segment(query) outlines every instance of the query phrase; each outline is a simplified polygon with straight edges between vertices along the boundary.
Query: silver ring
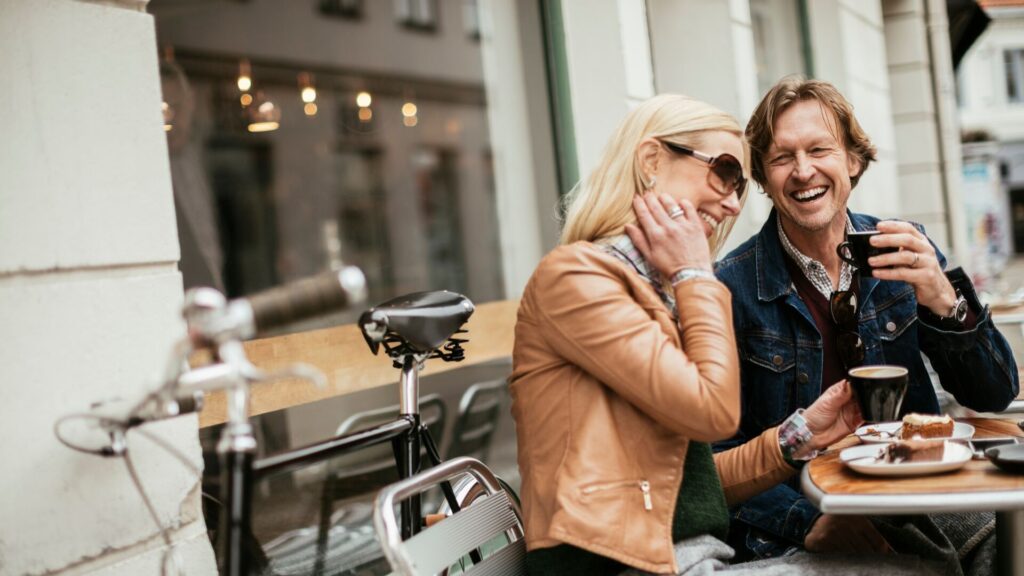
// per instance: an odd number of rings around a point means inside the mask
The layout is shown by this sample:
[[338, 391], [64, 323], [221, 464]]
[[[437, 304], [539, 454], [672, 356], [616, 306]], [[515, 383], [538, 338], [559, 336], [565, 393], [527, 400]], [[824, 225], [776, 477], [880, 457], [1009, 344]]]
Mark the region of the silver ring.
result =
[[686, 214], [683, 208], [677, 205], [668, 212], [668, 216], [672, 219], [675, 219]]
[[909, 267], [911, 268], [915, 268], [917, 263], [918, 263], [919, 257], [919, 253], [915, 252], [913, 254], [914, 258]]

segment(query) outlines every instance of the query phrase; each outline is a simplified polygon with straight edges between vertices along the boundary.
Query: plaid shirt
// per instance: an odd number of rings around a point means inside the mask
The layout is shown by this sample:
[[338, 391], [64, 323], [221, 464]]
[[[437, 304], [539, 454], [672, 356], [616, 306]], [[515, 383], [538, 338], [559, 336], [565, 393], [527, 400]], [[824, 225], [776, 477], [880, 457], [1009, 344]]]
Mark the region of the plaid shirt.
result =
[[658, 271], [649, 265], [634, 245], [628, 235], [623, 234], [601, 239], [595, 242], [611, 255], [621, 260], [632, 267], [645, 279], [649, 282], [677, 322], [679, 318], [674, 295], [664, 289], [665, 281]]
[[[832, 282], [823, 264], [801, 253], [792, 243], [784, 231], [781, 222], [781, 218], [777, 218], [777, 223], [779, 239], [785, 252], [791, 257], [805, 276], [819, 292], [825, 296], [826, 300], [830, 299], [833, 292]], [[846, 262], [841, 260], [841, 266], [838, 291], [848, 290], [852, 282], [854, 268]], [[847, 233], [856, 231], [848, 217], [845, 224]]]

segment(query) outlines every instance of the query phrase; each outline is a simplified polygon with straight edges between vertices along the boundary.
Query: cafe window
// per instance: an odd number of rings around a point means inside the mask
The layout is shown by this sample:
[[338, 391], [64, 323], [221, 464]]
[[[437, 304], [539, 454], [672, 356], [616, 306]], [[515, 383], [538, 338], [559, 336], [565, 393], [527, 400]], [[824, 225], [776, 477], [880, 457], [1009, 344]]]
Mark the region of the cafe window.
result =
[[429, 31], [434, 31], [437, 27], [438, 16], [437, 12], [438, 8], [436, 0], [395, 0], [395, 4], [396, 16], [399, 23], [408, 28]]
[[463, 15], [464, 29], [468, 37], [474, 40], [479, 40], [481, 32], [478, 0], [464, 0], [463, 5]]
[[[438, 7], [434, 0], [404, 0], [394, 3], [347, 0], [318, 0], [303, 12], [284, 2], [206, 3], [153, 0], [147, 8], [155, 17], [161, 60], [165, 122], [182, 251], [181, 266], [185, 286], [214, 285], [233, 298], [325, 270], [343, 263], [359, 266], [367, 276], [371, 304], [414, 291], [443, 289], [462, 292], [478, 303], [505, 298], [480, 44], [467, 38], [467, 30], [479, 30], [474, 3], [453, 2], [454, 16], [474, 20], [447, 30], [437, 27]], [[434, 28], [437, 34], [413, 37], [394, 25], [395, 10], [404, 24]], [[353, 321], [359, 310], [353, 310], [340, 320]]]
[[805, 51], [807, 45], [803, 32], [801, 6], [800, 0], [749, 0], [750, 10], [755, 49], [755, 61], [759, 94], [764, 94], [781, 78], [790, 74], [810, 75], [807, 64], [808, 56]]
[[320, 0], [319, 8], [321, 13], [326, 15], [350, 19], [361, 19], [363, 12], [363, 0]]
[[1007, 98], [1010, 103], [1020, 103], [1024, 102], [1024, 49], [1017, 48], [1003, 51], [1007, 94]]

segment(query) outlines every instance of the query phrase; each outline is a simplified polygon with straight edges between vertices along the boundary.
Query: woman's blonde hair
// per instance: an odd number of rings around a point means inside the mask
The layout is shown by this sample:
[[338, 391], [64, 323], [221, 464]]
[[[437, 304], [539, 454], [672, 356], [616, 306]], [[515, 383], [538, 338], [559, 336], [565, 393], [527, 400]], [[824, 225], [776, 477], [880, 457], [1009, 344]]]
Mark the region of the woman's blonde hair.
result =
[[[637, 222], [632, 206], [633, 197], [647, 188], [638, 153], [639, 145], [648, 137], [700, 150], [706, 132], [723, 131], [734, 134], [742, 140], [744, 174], [749, 178], [750, 150], [744, 138], [744, 131], [732, 116], [704, 102], [683, 95], [665, 94], [646, 100], [628, 114], [604, 149], [600, 162], [587, 178], [575, 186], [565, 198], [565, 217], [560, 242], [566, 244], [582, 240], [591, 241], [623, 233], [625, 225]], [[735, 221], [735, 217], [727, 217], [717, 228], [710, 242], [712, 254], [717, 253]]]

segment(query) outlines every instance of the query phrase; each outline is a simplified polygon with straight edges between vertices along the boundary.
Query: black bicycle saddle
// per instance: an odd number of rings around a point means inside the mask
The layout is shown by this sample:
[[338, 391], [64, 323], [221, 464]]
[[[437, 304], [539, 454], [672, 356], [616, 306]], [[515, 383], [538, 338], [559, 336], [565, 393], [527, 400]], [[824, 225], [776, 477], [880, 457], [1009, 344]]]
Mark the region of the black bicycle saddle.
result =
[[449, 360], [461, 360], [461, 349], [458, 345], [465, 340], [452, 339], [453, 335], [460, 332], [462, 326], [474, 312], [474, 304], [463, 295], [448, 291], [430, 291], [414, 293], [398, 297], [380, 304], [364, 312], [359, 319], [359, 326], [369, 347], [374, 354], [378, 353], [380, 345], [383, 344], [389, 356], [396, 357], [404, 354], [434, 352], [450, 341], [449, 347], [455, 347], [458, 357], [447, 358], [443, 352], [437, 356]]

